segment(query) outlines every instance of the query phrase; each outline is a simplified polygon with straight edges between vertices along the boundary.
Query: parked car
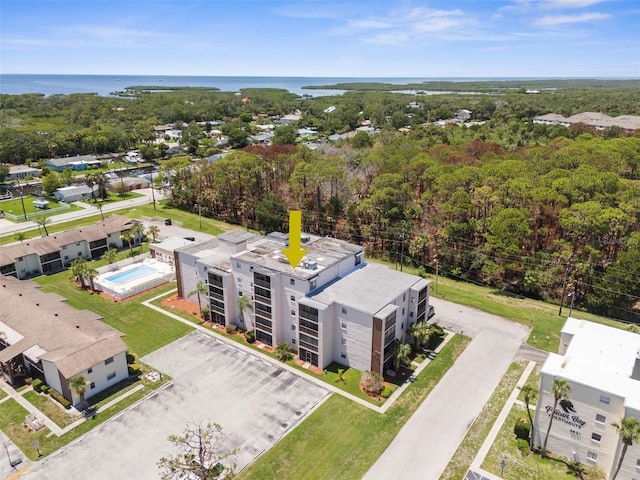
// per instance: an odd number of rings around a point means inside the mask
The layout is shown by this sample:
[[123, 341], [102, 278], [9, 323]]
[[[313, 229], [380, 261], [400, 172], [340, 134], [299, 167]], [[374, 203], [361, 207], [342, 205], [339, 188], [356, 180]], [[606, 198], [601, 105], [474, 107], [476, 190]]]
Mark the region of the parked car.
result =
[[170, 226], [168, 225], [172, 225], [172, 220], [169, 218], [168, 218], [164, 220], [164, 224]]
[[428, 305], [427, 315], [427, 319], [428, 319], [432, 318], [435, 314], [435, 310], [433, 305]]

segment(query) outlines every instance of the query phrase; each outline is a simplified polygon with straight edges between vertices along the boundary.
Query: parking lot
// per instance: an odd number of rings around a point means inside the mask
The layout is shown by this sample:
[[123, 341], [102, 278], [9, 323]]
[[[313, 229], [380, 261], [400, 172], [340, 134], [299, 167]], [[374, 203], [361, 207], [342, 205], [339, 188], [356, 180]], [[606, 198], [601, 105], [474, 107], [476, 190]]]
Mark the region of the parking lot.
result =
[[174, 384], [137, 404], [119, 416], [107, 422], [57, 453], [32, 466], [31, 470], [21, 478], [48, 479], [148, 479], [159, 478], [157, 459], [173, 451], [166, 437], [172, 434], [181, 434], [188, 422], [213, 422], [221, 425], [225, 435], [223, 444], [229, 449], [238, 448], [239, 452], [235, 459], [238, 471], [247, 465], [303, 419], [307, 413], [327, 397], [329, 391], [281, 368], [275, 363], [266, 362], [202, 332], [195, 331], [145, 357], [143, 361], [172, 376]]

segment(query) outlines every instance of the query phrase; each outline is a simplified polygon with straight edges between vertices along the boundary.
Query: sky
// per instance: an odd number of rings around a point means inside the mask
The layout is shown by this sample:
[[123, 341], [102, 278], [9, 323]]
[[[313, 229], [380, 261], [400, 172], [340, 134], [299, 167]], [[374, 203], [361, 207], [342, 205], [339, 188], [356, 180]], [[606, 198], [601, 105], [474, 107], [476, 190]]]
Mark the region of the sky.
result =
[[396, 0], [176, 0], [172, 1], [154, 0], [0, 0], [0, 73], [55, 74], [358, 77], [416, 77], [421, 78], [472, 77], [607, 77], [640, 78], [640, 0], [446, 0], [432, 1]]

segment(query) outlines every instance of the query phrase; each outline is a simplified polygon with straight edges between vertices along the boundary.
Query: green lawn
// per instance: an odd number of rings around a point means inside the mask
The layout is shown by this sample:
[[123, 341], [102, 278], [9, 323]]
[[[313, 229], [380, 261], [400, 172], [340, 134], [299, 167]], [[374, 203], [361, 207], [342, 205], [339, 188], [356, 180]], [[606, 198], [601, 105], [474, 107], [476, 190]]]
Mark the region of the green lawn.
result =
[[468, 343], [466, 337], [463, 342], [450, 342], [407, 389], [385, 414], [380, 414], [338, 395], [332, 395], [305, 420], [243, 472], [239, 475], [239, 479], [264, 480], [280, 479], [335, 480], [360, 479], [383, 452], [421, 403], [449, 369]]
[[0, 390], [0, 399], [1, 399], [7, 396], [7, 394], [2, 390]]
[[45, 415], [54, 422], [62, 429], [80, 418], [68, 413], [61, 405], [48, 395], [42, 394], [38, 394], [32, 390], [24, 394], [23, 397], [41, 411]]
[[[35, 218], [31, 217], [29, 220], [35, 221], [39, 218], [55, 216], [61, 213], [65, 213], [80, 209], [75, 205], [69, 204], [70, 208], [62, 211], [55, 212], [51, 212], [51, 210], [62, 206], [58, 201], [51, 197], [47, 197], [49, 204], [49, 209], [41, 209], [37, 208], [33, 205], [33, 201], [38, 197], [32, 196], [25, 196], [22, 200], [20, 197], [9, 200], [4, 200], [0, 201], [0, 209], [6, 213], [10, 213], [17, 216], [19, 222], [24, 220], [25, 210], [27, 214], [37, 213], [39, 215]], [[7, 215], [6, 219], [12, 221]]]
[[513, 432], [513, 428], [516, 421], [527, 416], [523, 406], [514, 405], [512, 409], [482, 465], [482, 468], [496, 475], [500, 475], [500, 463], [503, 458], [506, 463], [503, 478], [507, 480], [574, 480], [578, 478], [584, 480], [601, 480], [605, 478], [604, 474], [596, 469], [581, 464], [578, 469], [565, 459], [558, 459], [551, 457], [544, 458], [537, 454], [531, 454], [524, 456], [517, 450]]
[[37, 277], [34, 281], [43, 286], [42, 290], [46, 292], [54, 292], [68, 299], [68, 305], [81, 310], [89, 310], [96, 313], [104, 318], [104, 322], [124, 333], [124, 339], [132, 352], [139, 356], [145, 355], [181, 337], [193, 329], [189, 326], [175, 321], [144, 306], [140, 302], [153, 297], [161, 293], [175, 288], [175, 282], [153, 290], [133, 299], [122, 301], [115, 301], [106, 299], [97, 294], [80, 290], [78, 286], [70, 281], [68, 270], [53, 275]]
[[439, 480], [459, 480], [463, 478], [494, 424], [506, 401], [518, 382], [528, 362], [520, 360], [511, 364], [509, 368], [502, 378], [493, 394], [469, 430]]

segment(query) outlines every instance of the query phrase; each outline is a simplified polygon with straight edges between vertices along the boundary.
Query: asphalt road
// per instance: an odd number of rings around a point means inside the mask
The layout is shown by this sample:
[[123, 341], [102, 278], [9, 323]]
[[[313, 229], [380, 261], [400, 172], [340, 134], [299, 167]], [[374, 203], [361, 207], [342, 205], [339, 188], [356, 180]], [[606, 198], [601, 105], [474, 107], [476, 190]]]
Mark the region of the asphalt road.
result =
[[473, 338], [469, 346], [418, 409], [366, 475], [365, 480], [400, 478], [407, 480], [433, 480], [438, 479], [470, 427], [498, 384], [511, 362], [515, 359], [521, 345], [528, 335], [526, 329], [519, 324], [463, 306], [437, 299], [431, 299], [436, 311], [434, 322]]

